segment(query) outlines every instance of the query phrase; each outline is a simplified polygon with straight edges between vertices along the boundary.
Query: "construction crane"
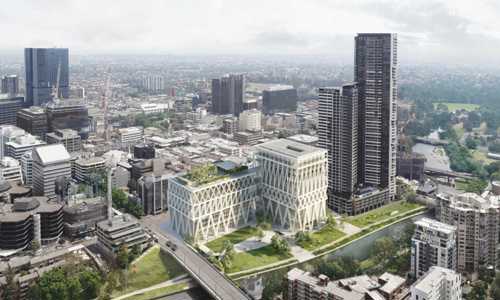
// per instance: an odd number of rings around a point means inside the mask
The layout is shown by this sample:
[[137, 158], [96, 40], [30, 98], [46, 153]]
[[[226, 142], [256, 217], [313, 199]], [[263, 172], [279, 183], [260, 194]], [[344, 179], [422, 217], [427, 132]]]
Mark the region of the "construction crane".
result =
[[108, 69], [107, 77], [105, 85], [105, 89], [103, 95], [102, 104], [104, 116], [104, 137], [105, 141], [109, 141], [110, 137], [109, 123], [108, 108], [108, 98], [111, 96], [110, 83], [111, 78], [111, 74]]
[[59, 99], [59, 92], [60, 80], [61, 66], [61, 62], [59, 58], [57, 72], [56, 82], [55, 86], [53, 86], [52, 96], [52, 100], [53, 102], [57, 102]]

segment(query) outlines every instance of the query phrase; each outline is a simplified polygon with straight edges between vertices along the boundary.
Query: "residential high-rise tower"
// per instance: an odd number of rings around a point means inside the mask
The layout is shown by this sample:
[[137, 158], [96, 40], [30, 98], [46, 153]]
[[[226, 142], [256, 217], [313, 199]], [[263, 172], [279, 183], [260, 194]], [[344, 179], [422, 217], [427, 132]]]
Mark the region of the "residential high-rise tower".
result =
[[388, 203], [395, 196], [396, 156], [396, 88], [397, 42], [395, 34], [359, 34], [355, 40], [355, 83], [346, 85], [340, 88], [319, 88], [318, 146], [328, 150], [329, 170], [328, 205], [336, 211], [350, 215], [362, 213]]
[[355, 61], [354, 80], [358, 83], [359, 111], [358, 125], [360, 161], [358, 175], [363, 183], [388, 189], [390, 198], [394, 197], [396, 190], [395, 180], [396, 174], [397, 129], [396, 122], [397, 102], [397, 34], [383, 33], [358, 34], [355, 40]]

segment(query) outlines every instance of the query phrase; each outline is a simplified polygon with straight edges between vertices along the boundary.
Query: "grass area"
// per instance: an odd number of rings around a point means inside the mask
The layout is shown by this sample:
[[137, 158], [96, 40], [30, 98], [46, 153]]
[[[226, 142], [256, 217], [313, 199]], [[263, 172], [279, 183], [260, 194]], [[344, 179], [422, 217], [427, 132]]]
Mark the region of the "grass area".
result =
[[473, 159], [480, 162], [484, 164], [488, 164], [495, 161], [495, 160], [488, 158], [486, 153], [485, 153], [480, 150], [476, 150], [478, 149], [471, 151]]
[[400, 201], [394, 202], [381, 207], [359, 215], [346, 218], [345, 221], [349, 223], [358, 227], [363, 228], [371, 225], [375, 223], [380, 222], [397, 215], [402, 214], [414, 209], [421, 207], [422, 205], [415, 203], [411, 203], [404, 201]]
[[311, 241], [306, 243], [302, 243], [300, 246], [305, 249], [310, 251], [322, 246], [328, 244], [345, 236], [345, 233], [335, 228], [329, 226], [325, 226], [325, 227], [318, 231], [310, 235]]
[[132, 264], [129, 269], [128, 278], [128, 283], [127, 288], [119, 291], [115, 294], [114, 292], [112, 296], [122, 295], [137, 290], [149, 287], [181, 275], [186, 274], [186, 272], [177, 261], [168, 254], [163, 251], [161, 251], [159, 247], [156, 247], [151, 249], [148, 253]]
[[225, 273], [233, 273], [241, 271], [259, 267], [271, 264], [284, 260], [291, 258], [293, 256], [290, 254], [282, 254], [277, 252], [271, 245], [268, 245], [263, 247], [246, 252], [237, 253], [232, 261], [232, 266]]
[[420, 206], [419, 205], [420, 209], [413, 211], [407, 211], [406, 213], [400, 214], [394, 217], [389, 218], [384, 221], [363, 229], [357, 233], [342, 239], [330, 246], [317, 250], [313, 251], [313, 254], [317, 256], [329, 253], [346, 245], [355, 240], [371, 233], [372, 232], [377, 230], [383, 227], [393, 223], [398, 222], [403, 219], [413, 216], [427, 209], [425, 206]]
[[125, 298], [124, 300], [144, 300], [155, 299], [155, 298], [164, 296], [179, 292], [187, 288], [189, 286], [185, 283], [180, 283], [178, 284], [177, 284], [152, 290], [142, 294], [140, 294]]
[[443, 104], [447, 106], [448, 110], [448, 111], [453, 112], [464, 109], [464, 110], [468, 111], [472, 111], [476, 110], [480, 108], [480, 105], [476, 104], [462, 103], [441, 102], [439, 103], [433, 103], [436, 109], [439, 104]]
[[257, 236], [259, 231], [257, 228], [248, 226], [237, 230], [229, 234], [223, 236], [219, 238], [207, 243], [206, 246], [215, 252], [221, 252], [223, 248], [225, 241], [230, 241], [233, 245], [241, 242], [251, 237]]

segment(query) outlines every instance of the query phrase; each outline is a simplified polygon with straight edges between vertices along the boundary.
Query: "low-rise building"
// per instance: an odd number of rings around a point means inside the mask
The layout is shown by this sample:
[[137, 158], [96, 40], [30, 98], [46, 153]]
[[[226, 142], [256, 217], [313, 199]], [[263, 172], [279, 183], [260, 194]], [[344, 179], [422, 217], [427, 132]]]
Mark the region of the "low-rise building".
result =
[[257, 173], [255, 169], [250, 169], [245, 166], [239, 166], [227, 161], [196, 168], [185, 174], [170, 178], [168, 182], [168, 208], [171, 219], [171, 226], [177, 233], [186, 238], [191, 237], [194, 241], [212, 239], [248, 224], [255, 216], [256, 205], [259, 200]]
[[127, 145], [136, 143], [142, 140], [143, 138], [143, 128], [141, 127], [127, 127], [129, 128], [124, 128], [118, 129], [121, 144], [123, 145]]
[[97, 223], [106, 219], [107, 215], [107, 206], [105, 200], [99, 196], [95, 198], [76, 199], [69, 202], [64, 208], [64, 229], [65, 235], [71, 238], [80, 238], [92, 233], [95, 231]]
[[97, 223], [97, 229], [96, 233], [98, 238], [98, 244], [109, 257], [114, 257], [117, 251], [123, 246], [128, 248], [137, 247], [142, 250], [149, 239], [137, 219], [127, 214], [113, 216], [111, 220], [104, 220]]
[[261, 131], [253, 131], [255, 132], [249, 131], [239, 131], [234, 133], [234, 140], [236, 141], [241, 145], [250, 145], [250, 146], [258, 144], [259, 140], [263, 139], [263, 135]]
[[425, 274], [431, 266], [437, 266], [453, 270], [456, 270], [456, 227], [442, 223], [438, 221], [427, 218], [423, 218], [415, 222], [415, 230], [412, 238], [411, 249], [411, 271], [414, 277], [418, 278]]
[[452, 270], [440, 267], [434, 266], [416, 282], [411, 286], [411, 300], [462, 300], [461, 283], [461, 275], [458, 273]]
[[27, 152], [31, 152], [35, 148], [47, 144], [43, 141], [42, 141], [37, 137], [30, 134], [25, 134], [23, 135], [17, 136], [12, 140], [6, 143], [5, 144], [5, 151], [4, 155], [9, 156], [17, 160], [20, 160], [23, 154]]
[[2, 159], [0, 159], [0, 179], [3, 179], [8, 181], [23, 182], [23, 180], [20, 162], [10, 157], [7, 156]]
[[88, 158], [80, 158], [76, 160], [73, 164], [73, 178], [78, 182], [89, 182], [92, 176], [104, 170], [106, 166], [106, 160], [101, 157], [92, 157]]
[[63, 177], [70, 178], [71, 176], [71, 157], [64, 146], [60, 144], [55, 144], [51, 145], [48, 145], [35, 148], [33, 152], [33, 195], [46, 196], [50, 199], [56, 198], [56, 181]]
[[288, 272], [285, 280], [286, 288], [286, 300], [321, 300], [325, 299], [340, 300], [363, 300], [367, 299], [376, 300], [389, 300], [404, 299], [408, 296], [409, 292], [406, 286], [406, 279], [390, 273], [385, 273], [379, 277], [372, 277], [365, 275], [358, 276], [334, 281], [330, 281], [328, 277], [324, 275], [314, 276], [311, 273], [295, 268]]
[[78, 152], [81, 150], [81, 138], [77, 131], [70, 129], [59, 129], [54, 132], [46, 134], [46, 140], [48, 144], [63, 144], [67, 150], [69, 153]]

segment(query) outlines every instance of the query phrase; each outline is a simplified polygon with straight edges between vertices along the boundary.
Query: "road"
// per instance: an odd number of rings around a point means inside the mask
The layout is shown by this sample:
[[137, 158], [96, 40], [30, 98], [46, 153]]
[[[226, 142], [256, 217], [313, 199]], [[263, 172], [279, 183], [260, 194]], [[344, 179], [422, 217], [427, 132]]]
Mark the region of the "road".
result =
[[[176, 235], [165, 228], [162, 228], [162, 224], [166, 221], [165, 215], [159, 215], [155, 216], [148, 216], [141, 219], [142, 225], [154, 232], [158, 240], [159, 246], [173, 255], [188, 271], [192, 275], [194, 279], [198, 281], [214, 298], [222, 300], [249, 300], [250, 298], [228, 278], [226, 277], [210, 263], [186, 244]], [[165, 245], [168, 239], [177, 245], [177, 249], [173, 251]]]

